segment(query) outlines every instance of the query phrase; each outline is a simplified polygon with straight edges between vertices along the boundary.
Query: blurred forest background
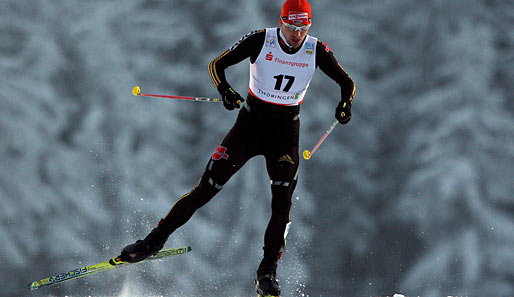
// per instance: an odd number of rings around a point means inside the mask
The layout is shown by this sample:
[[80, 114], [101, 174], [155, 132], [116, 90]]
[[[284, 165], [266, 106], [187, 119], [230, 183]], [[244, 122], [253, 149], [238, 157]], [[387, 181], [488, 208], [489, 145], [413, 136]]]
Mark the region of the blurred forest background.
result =
[[[207, 63], [251, 30], [277, 26], [282, 0], [207, 1], [121, 0], [106, 1], [50, 0], [1, 0], [0, 5], [0, 195], [0, 291], [2, 296], [255, 296], [253, 278], [262, 253], [262, 238], [269, 216], [270, 188], [262, 156], [251, 160], [210, 203], [196, 213], [189, 223], [172, 235], [165, 247], [192, 245], [193, 251], [187, 255], [120, 269], [30, 292], [24, 284], [115, 256], [123, 246], [145, 236], [180, 196], [195, 186], [212, 152], [233, 124], [237, 113], [226, 111], [221, 104], [174, 101], [131, 96], [132, 87], [139, 84], [148, 93], [218, 97], [207, 72]], [[351, 123], [336, 128], [310, 161], [302, 161], [294, 203], [288, 247], [277, 273], [285, 296], [384, 296], [399, 292], [411, 296], [514, 296], [514, 2], [509, 0], [432, 0], [334, 1], [312, 0], [313, 24], [310, 33], [328, 44], [358, 86]], [[301, 149], [311, 149], [333, 120], [334, 109], [339, 99], [339, 87], [318, 69], [302, 106]], [[247, 60], [227, 70], [228, 81], [242, 94], [246, 94], [248, 79]]]

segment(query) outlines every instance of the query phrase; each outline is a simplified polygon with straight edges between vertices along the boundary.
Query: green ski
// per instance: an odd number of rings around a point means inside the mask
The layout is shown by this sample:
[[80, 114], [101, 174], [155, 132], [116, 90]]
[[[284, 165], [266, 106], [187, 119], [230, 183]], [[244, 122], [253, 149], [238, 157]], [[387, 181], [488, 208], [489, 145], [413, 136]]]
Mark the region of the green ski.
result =
[[[49, 286], [69, 280], [83, 277], [123, 266], [137, 263], [129, 263], [120, 260], [119, 256], [100, 263], [88, 266], [84, 266], [73, 270], [55, 275], [27, 284], [28, 289], [32, 290], [47, 286]], [[182, 247], [170, 249], [164, 249], [152, 256], [138, 263], [144, 262], [144, 261], [161, 259], [172, 256], [184, 254], [191, 251], [191, 246], [186, 247]]]

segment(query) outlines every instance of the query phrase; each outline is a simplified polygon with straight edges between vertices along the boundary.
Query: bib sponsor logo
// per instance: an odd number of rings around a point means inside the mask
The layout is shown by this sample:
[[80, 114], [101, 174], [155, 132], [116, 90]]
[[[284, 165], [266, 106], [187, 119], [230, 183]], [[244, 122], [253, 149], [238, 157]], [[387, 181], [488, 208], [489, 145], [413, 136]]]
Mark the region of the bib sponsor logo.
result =
[[275, 58], [274, 61], [276, 63], [287, 65], [288, 65], [292, 67], [296, 67], [303, 68], [309, 67], [309, 65], [310, 64], [301, 62], [287, 61], [283, 60], [279, 58]]
[[266, 41], [265, 46], [275, 48], [277, 43], [276, 38], [273, 36], [267, 36], [267, 40]]
[[266, 55], [265, 59], [269, 61], [272, 61], [273, 57], [272, 53], [270, 52], [267, 54]]
[[299, 99], [299, 93], [297, 93], [290, 95], [282, 95], [274, 94], [270, 92], [257, 88], [257, 94], [255, 95], [261, 95], [269, 99], [273, 99], [295, 101]]
[[305, 53], [311, 55], [313, 54], [315, 46], [315, 43], [310, 42], [306, 42], [305, 45]]

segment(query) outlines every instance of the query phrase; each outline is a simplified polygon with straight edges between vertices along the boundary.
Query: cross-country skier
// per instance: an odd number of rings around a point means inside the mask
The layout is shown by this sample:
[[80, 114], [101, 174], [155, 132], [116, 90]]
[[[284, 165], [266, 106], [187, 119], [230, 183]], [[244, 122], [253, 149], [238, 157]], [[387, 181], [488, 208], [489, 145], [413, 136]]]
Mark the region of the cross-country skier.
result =
[[355, 90], [354, 82], [339, 64], [331, 50], [326, 44], [307, 34], [311, 24], [311, 8], [307, 0], [286, 0], [282, 7], [280, 18], [280, 27], [254, 31], [241, 38], [237, 43], [210, 62], [208, 69], [213, 83], [222, 97], [225, 108], [231, 110], [240, 107], [245, 100], [230, 86], [225, 77], [225, 69], [250, 57], [250, 70], [249, 93], [233, 127], [213, 153], [199, 182], [191, 191], [178, 199], [169, 212], [150, 233], [146, 238], [124, 248], [121, 253], [121, 259], [130, 262], [138, 262], [154, 254], [161, 249], [171, 233], [188, 221], [196, 210], [204, 205], [219, 192], [232, 175], [238, 171], [250, 158], [261, 154], [265, 157], [267, 169], [271, 182], [272, 199], [271, 204], [272, 214], [264, 235], [264, 254], [256, 274], [256, 285], [257, 293], [264, 296], [280, 296], [280, 289], [276, 277], [277, 263], [285, 244], [284, 234], [290, 221], [291, 198], [297, 181], [297, 173], [299, 162], [299, 110], [314, 72], [317, 66], [340, 86], [341, 99], [336, 108], [335, 117], [342, 124], [348, 123], [352, 117], [350, 111]]

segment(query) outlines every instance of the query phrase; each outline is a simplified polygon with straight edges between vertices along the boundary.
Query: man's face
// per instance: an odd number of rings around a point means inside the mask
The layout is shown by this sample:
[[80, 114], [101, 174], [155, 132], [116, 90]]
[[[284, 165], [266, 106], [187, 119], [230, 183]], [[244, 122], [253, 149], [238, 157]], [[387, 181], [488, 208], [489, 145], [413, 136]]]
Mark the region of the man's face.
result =
[[295, 26], [295, 25], [282, 23], [281, 26], [282, 33], [283, 33], [285, 37], [288, 44], [294, 48], [298, 48], [301, 45], [307, 34], [309, 29], [308, 27], [299, 27]]

